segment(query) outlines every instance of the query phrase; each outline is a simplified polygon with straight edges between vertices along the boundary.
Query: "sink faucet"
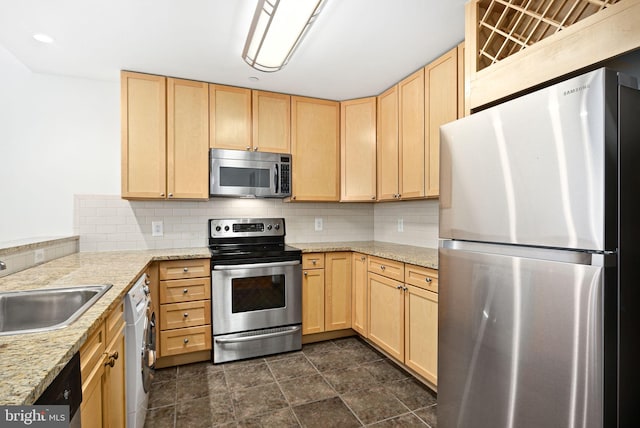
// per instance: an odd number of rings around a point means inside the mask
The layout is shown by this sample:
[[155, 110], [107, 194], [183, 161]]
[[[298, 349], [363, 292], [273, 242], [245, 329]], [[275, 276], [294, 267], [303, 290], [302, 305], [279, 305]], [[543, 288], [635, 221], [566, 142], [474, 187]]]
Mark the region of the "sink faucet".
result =
[[6, 268], [6, 264], [2, 261], [0, 259], [0, 270], [5, 270]]

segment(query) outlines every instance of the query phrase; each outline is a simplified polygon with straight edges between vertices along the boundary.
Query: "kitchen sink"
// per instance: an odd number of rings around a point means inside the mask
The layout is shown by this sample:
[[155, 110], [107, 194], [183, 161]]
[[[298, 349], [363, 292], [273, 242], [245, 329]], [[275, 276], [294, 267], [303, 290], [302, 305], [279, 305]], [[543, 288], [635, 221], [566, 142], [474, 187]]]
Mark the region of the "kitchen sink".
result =
[[90, 285], [65, 288], [45, 289], [38, 289], [26, 291], [0, 292], [0, 336], [50, 331], [63, 328], [71, 324], [95, 303], [111, 287], [110, 283], [105, 285]]

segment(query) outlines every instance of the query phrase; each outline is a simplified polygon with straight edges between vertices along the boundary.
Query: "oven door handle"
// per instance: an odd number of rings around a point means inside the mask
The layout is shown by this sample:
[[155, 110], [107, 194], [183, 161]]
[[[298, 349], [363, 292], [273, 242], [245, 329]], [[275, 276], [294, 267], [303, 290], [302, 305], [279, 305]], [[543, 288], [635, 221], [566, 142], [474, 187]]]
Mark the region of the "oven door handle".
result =
[[277, 262], [265, 263], [253, 263], [249, 264], [227, 265], [217, 265], [213, 267], [213, 270], [225, 270], [246, 269], [269, 268], [273, 267], [292, 266], [301, 264], [299, 260], [292, 261]]
[[263, 340], [261, 339], [276, 337], [288, 335], [296, 333], [301, 330], [301, 326], [294, 326], [292, 327], [288, 327], [286, 330], [272, 333], [258, 334], [253, 335], [234, 338], [213, 338], [218, 343], [235, 343], [251, 341], [258, 340]]

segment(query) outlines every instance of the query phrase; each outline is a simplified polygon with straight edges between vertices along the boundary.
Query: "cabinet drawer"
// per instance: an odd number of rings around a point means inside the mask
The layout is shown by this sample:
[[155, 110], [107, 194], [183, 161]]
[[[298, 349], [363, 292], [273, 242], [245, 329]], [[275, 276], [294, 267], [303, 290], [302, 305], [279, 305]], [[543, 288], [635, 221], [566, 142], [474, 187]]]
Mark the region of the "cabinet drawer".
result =
[[190, 279], [166, 281], [161, 281], [159, 291], [161, 304], [182, 302], [211, 299], [211, 287], [210, 278], [193, 278], [195, 279]]
[[98, 329], [94, 332], [82, 346], [80, 350], [81, 370], [81, 377], [83, 384], [83, 389], [87, 387], [86, 383], [92, 378], [91, 373], [97, 368], [102, 368], [101, 362], [104, 357], [106, 346], [104, 322], [102, 323]]
[[324, 253], [311, 253], [307, 254], [302, 254], [302, 269], [315, 269], [324, 268], [325, 264], [325, 257]]
[[164, 280], [183, 279], [201, 277], [210, 277], [210, 259], [195, 259], [193, 260], [179, 260], [160, 262], [159, 267], [159, 272], [160, 280]]
[[438, 273], [436, 270], [414, 265], [406, 264], [405, 267], [405, 283], [412, 285], [437, 293], [438, 291]]
[[106, 333], [106, 338], [105, 343], [110, 343], [115, 336], [119, 334], [122, 330], [124, 326], [125, 322], [123, 314], [124, 301], [121, 301], [116, 308], [112, 310], [107, 319], [105, 323]]
[[210, 324], [211, 314], [211, 310], [210, 301], [206, 300], [200, 301], [162, 305], [160, 309], [160, 329], [165, 330], [205, 325]]
[[399, 281], [404, 282], [404, 263], [382, 258], [377, 257], [373, 256], [369, 256], [368, 261], [368, 271]]
[[183, 354], [197, 351], [210, 350], [212, 338], [210, 325], [205, 326], [191, 327], [182, 329], [170, 330], [160, 332], [161, 356], [166, 356]]

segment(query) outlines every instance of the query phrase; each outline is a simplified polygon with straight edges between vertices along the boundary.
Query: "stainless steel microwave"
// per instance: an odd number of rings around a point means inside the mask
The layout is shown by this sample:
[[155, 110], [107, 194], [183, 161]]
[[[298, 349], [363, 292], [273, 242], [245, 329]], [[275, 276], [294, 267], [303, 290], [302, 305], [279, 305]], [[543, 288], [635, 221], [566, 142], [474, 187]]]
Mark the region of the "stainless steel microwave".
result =
[[236, 150], [210, 149], [210, 196], [214, 197], [218, 196], [237, 197], [283, 198], [291, 195], [291, 155], [287, 154], [271, 153]]

